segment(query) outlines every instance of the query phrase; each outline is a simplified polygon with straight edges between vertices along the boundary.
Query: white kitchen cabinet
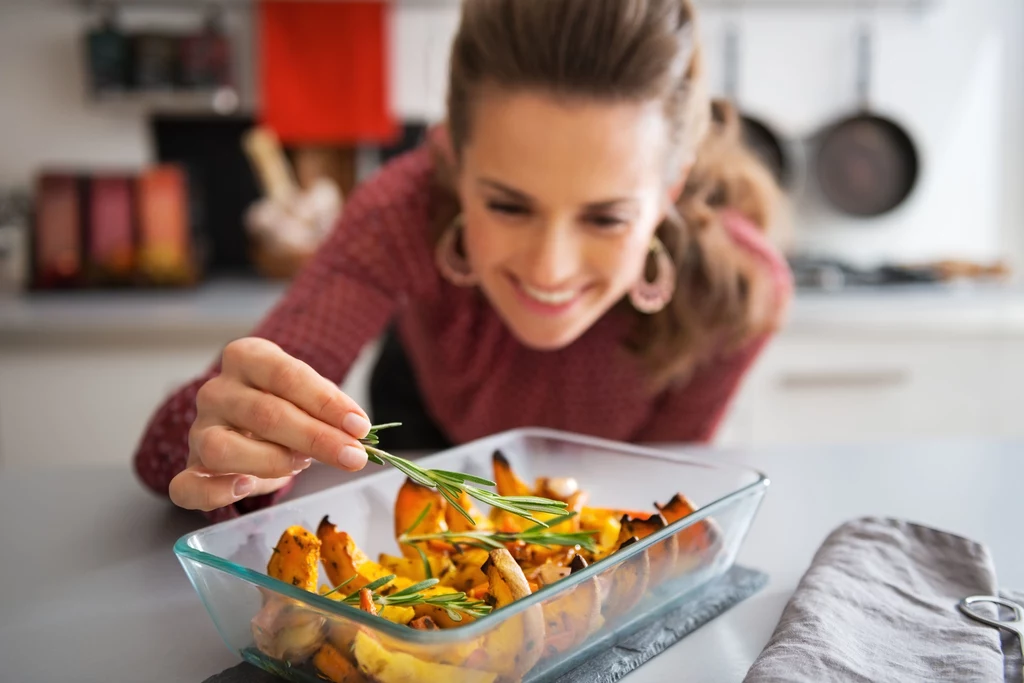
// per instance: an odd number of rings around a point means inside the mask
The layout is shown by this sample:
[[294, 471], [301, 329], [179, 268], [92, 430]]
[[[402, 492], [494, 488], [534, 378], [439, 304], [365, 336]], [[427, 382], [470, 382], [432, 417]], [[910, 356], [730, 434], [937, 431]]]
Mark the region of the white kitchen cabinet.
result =
[[755, 366], [728, 418], [721, 442], [725, 445], [846, 442], [866, 442], [897, 439], [958, 437], [971, 435], [1020, 434], [1024, 432], [1008, 415], [997, 387], [1004, 384], [1002, 376], [1008, 366], [1005, 356], [1014, 356], [1018, 374], [1024, 379], [1024, 344], [1013, 350], [997, 338], [932, 336], [924, 337], [861, 336], [856, 338], [821, 333], [781, 335]]
[[[50, 343], [39, 346], [0, 346], [0, 468], [118, 463], [128, 467], [144, 429], [154, 410], [173, 390], [203, 371], [220, 352], [224, 342], [207, 340], [190, 343], [162, 343], [151, 340], [128, 343]], [[371, 345], [353, 368], [342, 388], [363, 405], [368, 405], [365, 387], [376, 349]]]

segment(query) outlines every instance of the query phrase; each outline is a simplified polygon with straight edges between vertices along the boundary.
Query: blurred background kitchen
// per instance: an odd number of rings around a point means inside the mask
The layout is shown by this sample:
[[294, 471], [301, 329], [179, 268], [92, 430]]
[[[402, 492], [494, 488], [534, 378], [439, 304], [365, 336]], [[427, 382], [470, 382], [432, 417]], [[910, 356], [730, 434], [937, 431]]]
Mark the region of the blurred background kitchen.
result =
[[[0, 0], [0, 446], [0, 468], [128, 462], [147, 419], [164, 395], [206, 367], [227, 341], [246, 334], [273, 302], [343, 208], [353, 186], [391, 157], [419, 143], [427, 125], [443, 117], [447, 50], [458, 20], [458, 0], [395, 0], [391, 2], [307, 2], [244, 0], [129, 0], [107, 3], [60, 0]], [[1024, 378], [1024, 290], [1018, 285], [1024, 250], [1024, 8], [1022, 0], [702, 0], [703, 31], [714, 89], [751, 116], [750, 138], [785, 185], [791, 206], [790, 229], [779, 238], [800, 285], [788, 326], [750, 376], [719, 438], [722, 445], [1024, 435], [1017, 400]], [[343, 387], [364, 404], [375, 346], [369, 346]]]

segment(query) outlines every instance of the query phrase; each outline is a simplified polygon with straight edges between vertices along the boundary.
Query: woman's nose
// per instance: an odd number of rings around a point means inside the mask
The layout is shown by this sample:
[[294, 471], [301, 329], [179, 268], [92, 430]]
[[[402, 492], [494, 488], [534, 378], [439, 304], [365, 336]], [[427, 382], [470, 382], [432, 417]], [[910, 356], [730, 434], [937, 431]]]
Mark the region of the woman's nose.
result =
[[533, 238], [535, 242], [531, 251], [531, 263], [528, 270], [531, 286], [549, 289], [556, 289], [564, 285], [574, 277], [579, 270], [581, 257], [581, 245], [570, 225], [553, 223], [538, 229]]

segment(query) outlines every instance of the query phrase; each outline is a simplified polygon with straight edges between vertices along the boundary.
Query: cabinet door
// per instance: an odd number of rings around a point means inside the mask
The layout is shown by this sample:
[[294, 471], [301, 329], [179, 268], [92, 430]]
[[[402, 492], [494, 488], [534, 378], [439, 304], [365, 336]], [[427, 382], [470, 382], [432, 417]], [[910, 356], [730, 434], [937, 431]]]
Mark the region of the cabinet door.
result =
[[[71, 345], [37, 349], [9, 348], [0, 349], [0, 467], [91, 465], [117, 463], [127, 467], [147, 424], [156, 408], [171, 392], [203, 371], [221, 352], [221, 343], [205, 342], [200, 344], [165, 346], [141, 343], [137, 346], [84, 348]], [[371, 344], [352, 368], [342, 388], [362, 405], [368, 405], [365, 387], [377, 347]]]
[[986, 392], [995, 371], [992, 341], [976, 339], [876, 339], [839, 340], [827, 337], [785, 337], [769, 350], [757, 378], [758, 392], [753, 414], [752, 439], [754, 443], [863, 442], [899, 438], [934, 438], [988, 434], [994, 423], [997, 408], [990, 392]]

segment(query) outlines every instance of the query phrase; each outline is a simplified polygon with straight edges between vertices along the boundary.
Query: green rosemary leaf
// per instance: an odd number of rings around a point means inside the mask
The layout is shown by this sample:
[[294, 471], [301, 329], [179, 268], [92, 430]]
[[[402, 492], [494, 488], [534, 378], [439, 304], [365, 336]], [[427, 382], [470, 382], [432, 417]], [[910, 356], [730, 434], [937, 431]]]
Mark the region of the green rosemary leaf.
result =
[[323, 597], [329, 596], [339, 591], [356, 579], [355, 575], [339, 584], [331, 590], [324, 594], [323, 593]]
[[490, 480], [470, 474], [435, 469], [431, 471], [456, 480], [462, 482], [468, 481], [487, 486], [496, 486], [496, 483]]
[[411, 594], [421, 592], [433, 587], [439, 583], [438, 579], [432, 578], [414, 584], [408, 587], [394, 593], [388, 597], [392, 599]]
[[432, 568], [425, 552], [419, 545], [410, 544], [419, 555], [423, 565], [424, 571], [424, 576], [428, 579], [433, 578]]

